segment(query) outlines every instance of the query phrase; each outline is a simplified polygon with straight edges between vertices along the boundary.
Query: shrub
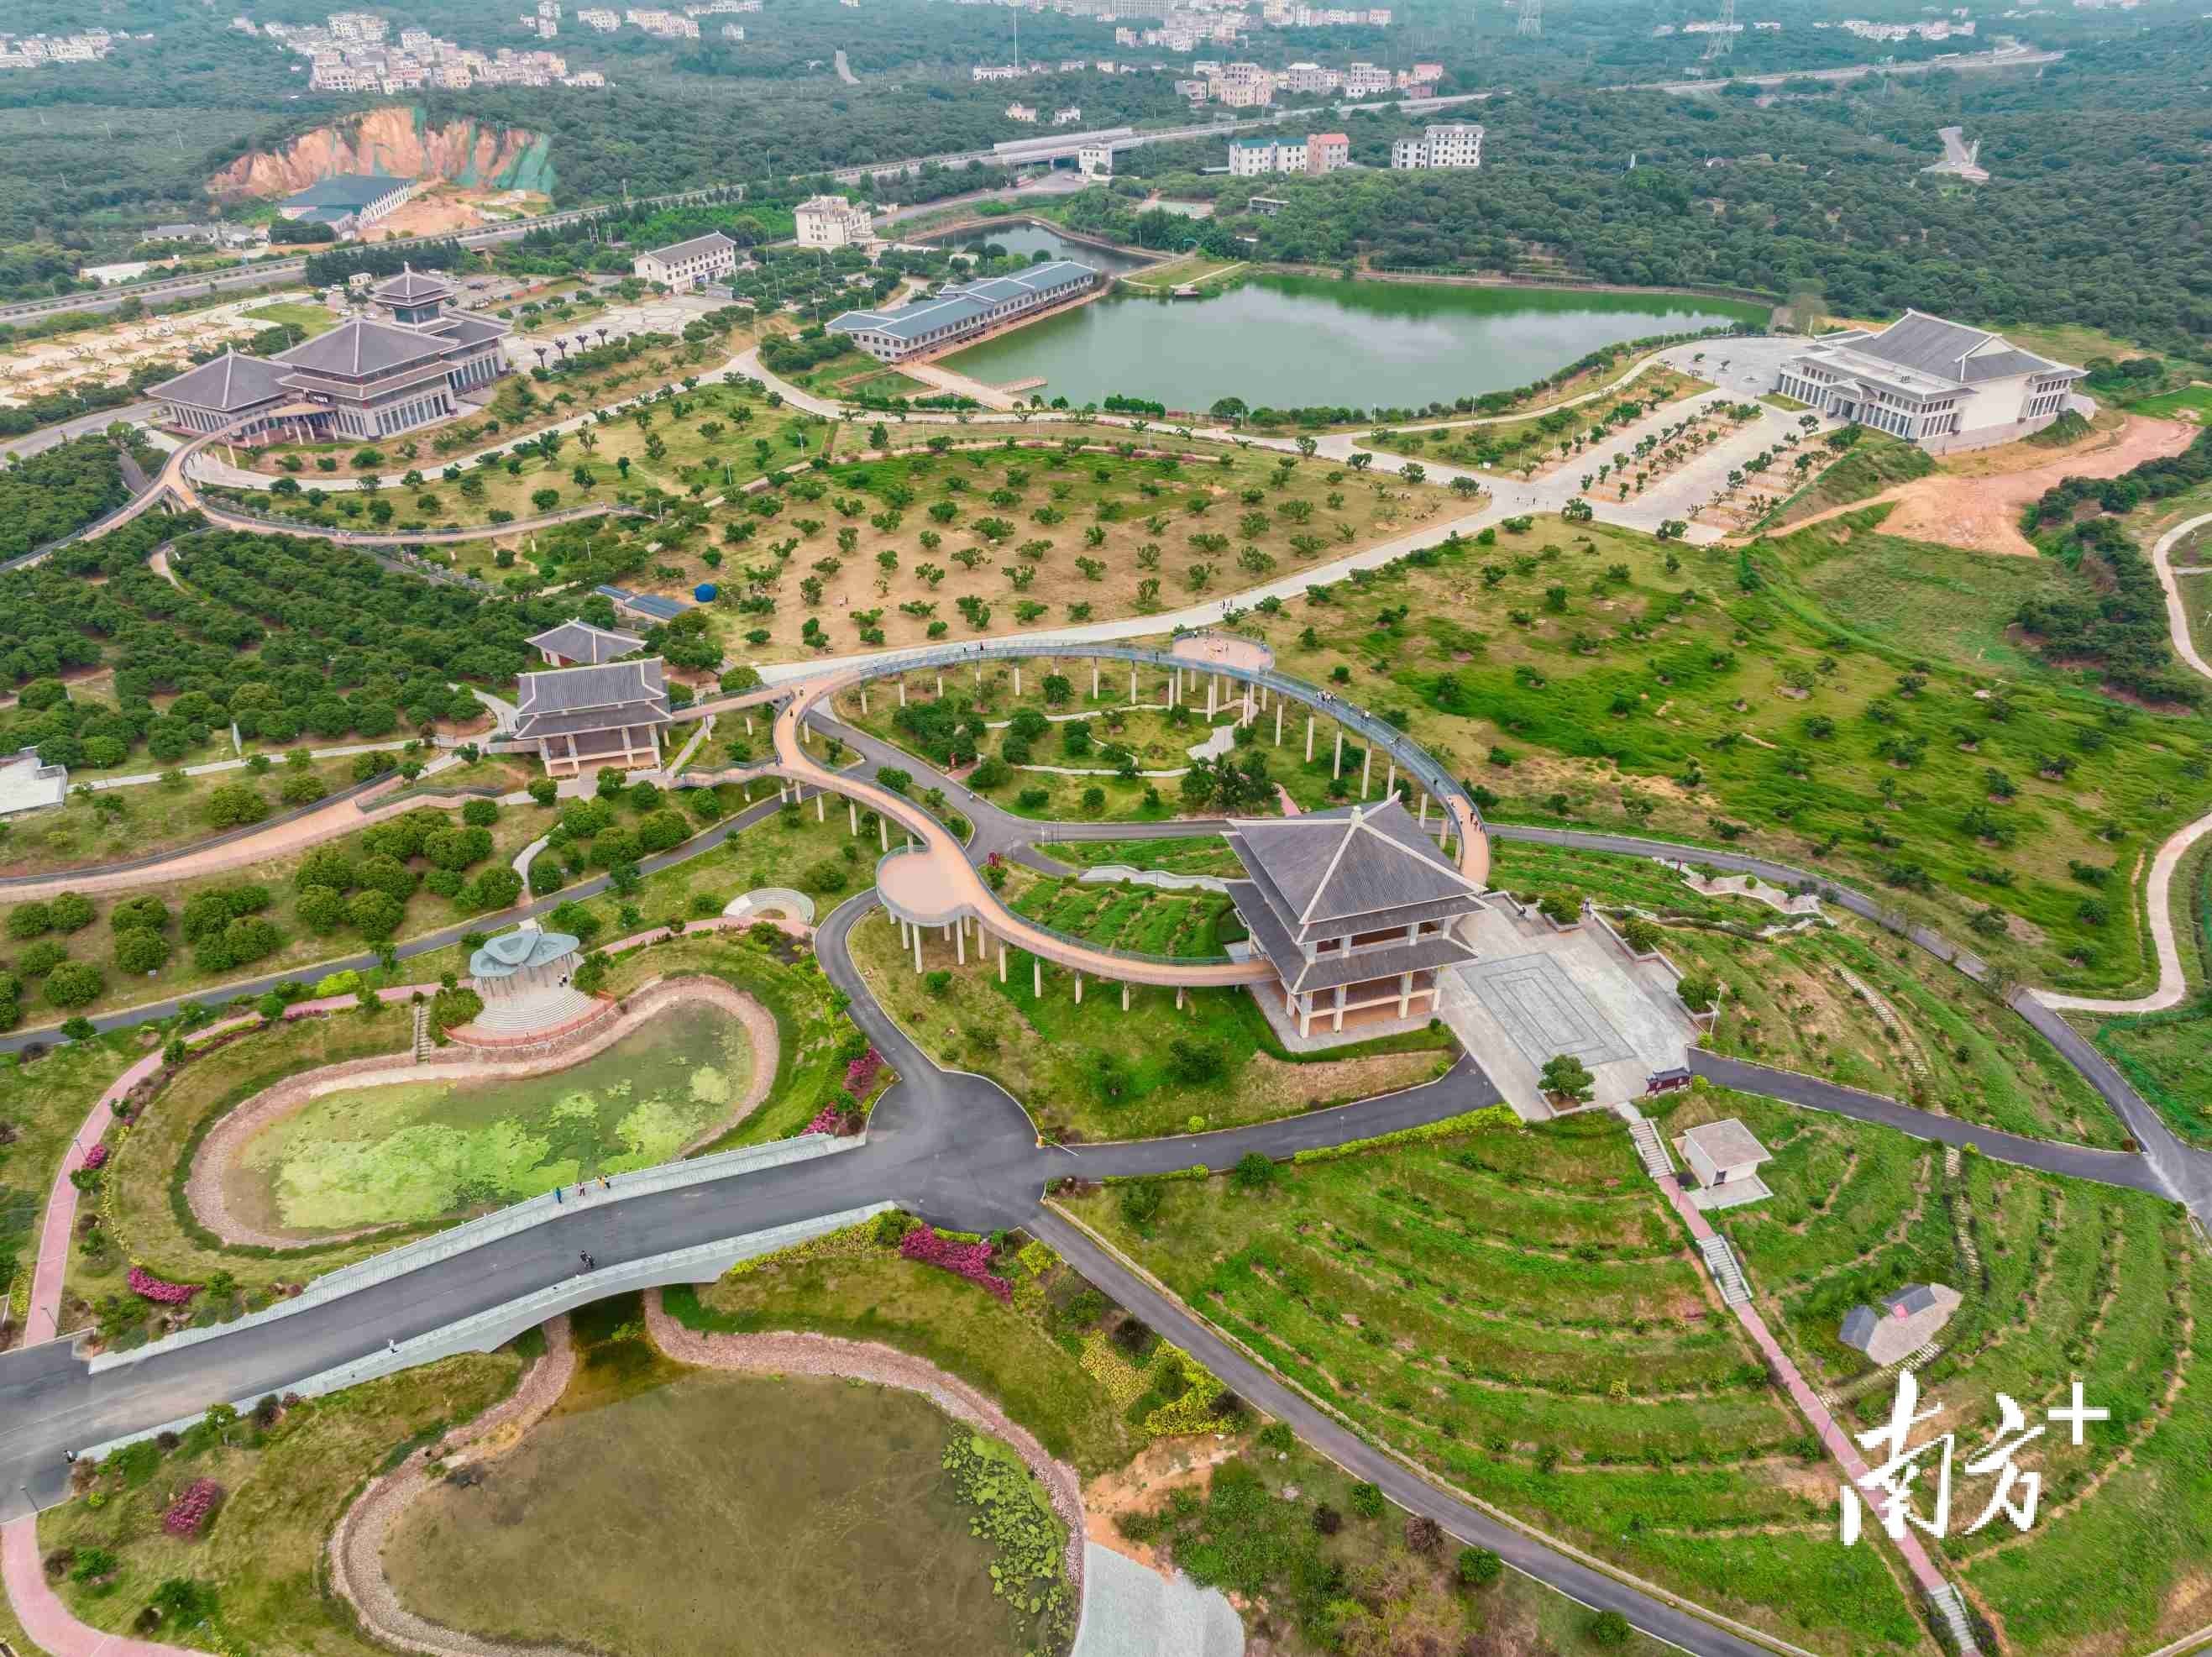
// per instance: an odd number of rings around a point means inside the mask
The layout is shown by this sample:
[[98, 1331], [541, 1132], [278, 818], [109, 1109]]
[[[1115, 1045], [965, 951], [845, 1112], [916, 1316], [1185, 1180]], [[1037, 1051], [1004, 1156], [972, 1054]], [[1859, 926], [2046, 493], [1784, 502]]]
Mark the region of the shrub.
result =
[[51, 929], [52, 923], [49, 907], [46, 902], [34, 901], [16, 906], [8, 915], [7, 930], [9, 937], [20, 940], [35, 938]]
[[1245, 1154], [1236, 1164], [1233, 1177], [1237, 1187], [1247, 1190], [1266, 1189], [1275, 1182], [1277, 1170], [1275, 1163], [1263, 1153], [1255, 1151]]
[[172, 919], [167, 907], [160, 899], [147, 895], [124, 899], [111, 910], [111, 926], [118, 934], [133, 929], [159, 932], [166, 929]]
[[433, 998], [431, 1017], [439, 1029], [450, 1029], [471, 1023], [484, 1011], [482, 998], [474, 991], [465, 987], [441, 988]]
[[1547, 1061], [1542, 1068], [1540, 1085], [1546, 1096], [1578, 1102], [1588, 1101], [1594, 1094], [1595, 1078], [1582, 1060], [1575, 1055], [1561, 1053]]
[[269, 813], [269, 803], [254, 789], [242, 782], [223, 786], [210, 792], [204, 808], [209, 822], [218, 829], [244, 826], [262, 821]]
[[1136, 1181], [1123, 1187], [1120, 1200], [1120, 1209], [1122, 1218], [1132, 1226], [1142, 1228], [1158, 1214], [1161, 1202], [1161, 1193], [1157, 1181]]
[[299, 769], [289, 772], [280, 783], [278, 791], [280, 801], [288, 805], [303, 805], [322, 800], [329, 792], [322, 780], [309, 770]]
[[1471, 1587], [1484, 1586], [1496, 1580], [1502, 1572], [1503, 1562], [1499, 1555], [1488, 1548], [1468, 1547], [1461, 1550], [1456, 1561], [1456, 1577], [1462, 1585]]
[[1011, 1302], [1012, 1290], [1007, 1281], [990, 1271], [993, 1250], [988, 1243], [962, 1243], [944, 1236], [926, 1224], [906, 1233], [899, 1243], [902, 1257], [935, 1266], [973, 1282], [1003, 1302]]
[[142, 974], [157, 970], [168, 958], [171, 950], [167, 942], [159, 932], [135, 928], [118, 934], [114, 942], [113, 958], [119, 970], [134, 974]]
[[1607, 1648], [1620, 1647], [1627, 1642], [1633, 1630], [1624, 1614], [1617, 1611], [1607, 1611], [1599, 1613], [1591, 1619], [1588, 1631], [1593, 1643]]
[[952, 980], [952, 974], [947, 969], [936, 969], [926, 974], [922, 981], [926, 991], [933, 997], [942, 998], [949, 991]]
[[1694, 974], [1682, 979], [1678, 986], [1678, 996], [1685, 1006], [1693, 1012], [1707, 1012], [1715, 1005], [1720, 995], [1720, 986], [1717, 978], [1708, 974]]
[[1407, 1549], [1415, 1554], [1432, 1557], [1441, 1550], [1443, 1536], [1443, 1529], [1437, 1521], [1425, 1515], [1410, 1514], [1404, 1523], [1404, 1539]]
[[461, 818], [464, 824], [470, 828], [489, 828], [499, 821], [500, 807], [494, 800], [481, 798], [470, 798], [462, 806]]
[[48, 905], [50, 919], [55, 928], [66, 933], [74, 932], [90, 924], [96, 915], [94, 907], [89, 899], [73, 892], [64, 892], [52, 900]]
[[1540, 913], [1556, 925], [1564, 926], [1574, 924], [1580, 917], [1580, 904], [1573, 896], [1562, 893], [1545, 895], [1537, 906]]
[[130, 1267], [126, 1279], [128, 1288], [142, 1298], [155, 1304], [175, 1305], [183, 1304], [201, 1292], [201, 1285], [172, 1283], [154, 1277], [141, 1266], [134, 1265]]
[[1361, 1482], [1354, 1484], [1350, 1490], [1350, 1502], [1354, 1513], [1359, 1516], [1370, 1519], [1380, 1518], [1385, 1508], [1385, 1500], [1378, 1486], [1371, 1483]]
[[163, 1529], [173, 1537], [195, 1537], [202, 1533], [224, 1497], [224, 1488], [211, 1478], [202, 1478], [192, 1482], [163, 1514]]
[[875, 780], [880, 786], [895, 792], [904, 794], [910, 789], [913, 779], [910, 773], [900, 768], [884, 767], [878, 769]]
[[98, 968], [88, 962], [65, 962], [53, 969], [46, 984], [46, 997], [55, 1007], [71, 1009], [88, 1005], [99, 998], [105, 987], [104, 976]]
[[16, 970], [23, 979], [43, 977], [67, 961], [67, 950], [61, 944], [50, 939], [41, 939], [26, 947], [17, 957]]

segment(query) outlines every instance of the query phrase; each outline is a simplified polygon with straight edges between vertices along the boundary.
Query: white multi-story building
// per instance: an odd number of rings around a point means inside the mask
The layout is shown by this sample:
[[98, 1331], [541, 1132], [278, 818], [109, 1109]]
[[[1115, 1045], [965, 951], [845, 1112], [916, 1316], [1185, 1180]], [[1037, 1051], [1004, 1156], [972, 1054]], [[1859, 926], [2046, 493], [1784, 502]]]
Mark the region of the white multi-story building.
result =
[[1272, 106], [1274, 86], [1273, 74], [1251, 62], [1233, 62], [1224, 66], [1217, 77], [1211, 77], [1215, 95], [1226, 106], [1232, 108]]
[[1344, 76], [1343, 88], [1347, 96], [1356, 97], [1394, 90], [1395, 78], [1390, 70], [1369, 63], [1354, 63], [1348, 67]]
[[615, 33], [621, 27], [621, 18], [617, 14], [609, 9], [593, 8], [579, 10], [575, 16], [578, 22], [602, 33]]
[[1471, 169], [1481, 167], [1485, 129], [1480, 123], [1450, 123], [1428, 125], [1422, 138], [1395, 140], [1392, 147], [1391, 167], [1400, 170], [1439, 168]]
[[2087, 370], [2055, 362], [2013, 346], [2002, 337], [1910, 310], [1902, 319], [1878, 331], [1852, 330], [1821, 336], [1781, 365], [1774, 389], [1830, 416], [1873, 427], [1936, 452], [1991, 446], [2027, 436], [2051, 424], [2072, 400], [2071, 386]]
[[1056, 127], [1079, 124], [1082, 118], [1080, 106], [1068, 106], [1054, 111], [1052, 124]]
[[1112, 178], [1114, 149], [1109, 143], [1085, 144], [1079, 151], [1079, 168], [1084, 177], [1092, 179]]
[[975, 65], [971, 68], [971, 80], [977, 82], [1011, 81], [1020, 78], [1024, 71], [1018, 65]]
[[1231, 142], [1229, 155], [1229, 171], [1232, 176], [1249, 177], [1280, 173], [1304, 173], [1309, 171], [1310, 139], [1238, 138]]
[[641, 279], [676, 288], [690, 288], [732, 274], [736, 267], [737, 243], [718, 231], [638, 255], [633, 261], [634, 274]]
[[820, 195], [807, 199], [795, 209], [797, 241], [803, 246], [833, 248], [868, 241], [873, 239], [872, 218], [869, 209], [839, 195]]

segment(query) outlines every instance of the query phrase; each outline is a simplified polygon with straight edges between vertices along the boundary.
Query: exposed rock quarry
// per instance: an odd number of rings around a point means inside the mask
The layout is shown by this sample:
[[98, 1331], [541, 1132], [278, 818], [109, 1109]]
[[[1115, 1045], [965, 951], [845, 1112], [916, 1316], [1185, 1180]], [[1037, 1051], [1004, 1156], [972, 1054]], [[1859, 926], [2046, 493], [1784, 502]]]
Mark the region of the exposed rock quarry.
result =
[[432, 130], [422, 125], [420, 112], [404, 106], [373, 111], [352, 123], [315, 129], [300, 137], [279, 152], [252, 152], [222, 169], [208, 183], [209, 194], [219, 198], [282, 197], [335, 174], [379, 173], [402, 178], [439, 178], [465, 186], [489, 189], [520, 188], [550, 193], [553, 182], [549, 140], [526, 130], [493, 127], [460, 119]]

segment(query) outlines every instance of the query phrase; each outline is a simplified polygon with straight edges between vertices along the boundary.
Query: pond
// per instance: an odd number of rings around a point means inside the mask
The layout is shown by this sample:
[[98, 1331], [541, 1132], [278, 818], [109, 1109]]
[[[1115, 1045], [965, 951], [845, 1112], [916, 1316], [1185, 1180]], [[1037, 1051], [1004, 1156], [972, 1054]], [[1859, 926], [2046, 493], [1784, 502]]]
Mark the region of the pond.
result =
[[665, 1006], [644, 1024], [574, 1066], [536, 1077], [475, 1081], [430, 1079], [342, 1089], [315, 1100], [254, 1133], [221, 1174], [228, 1211], [255, 1229], [303, 1236], [388, 1223], [432, 1220], [540, 1194], [558, 1184], [665, 1162], [726, 1115], [746, 1091], [755, 1059], [743, 1026], [728, 1012], [710, 1005]]
[[515, 1448], [481, 1466], [481, 1484], [435, 1483], [400, 1516], [384, 1550], [385, 1573], [408, 1611], [489, 1640], [681, 1657], [1011, 1657], [1024, 1649], [1006, 1602], [993, 1597], [991, 1543], [970, 1534], [969, 1514], [941, 1463], [954, 1423], [915, 1393], [823, 1378], [768, 1379], [698, 1371], [600, 1408], [554, 1415], [535, 1425]]
[[[1687, 295], [1367, 282], [1267, 274], [1211, 300], [1174, 300], [1121, 292], [1053, 315], [951, 355], [945, 367], [993, 385], [1042, 377], [1044, 395], [1083, 404], [1117, 392], [1162, 402], [1171, 409], [1203, 411], [1228, 394], [1257, 406], [1411, 407], [1530, 384], [1607, 343], [1767, 319], [1766, 306]], [[1073, 247], [1067, 256], [1090, 262], [1090, 252]]]
[[1156, 262], [1063, 236], [1052, 227], [1024, 219], [919, 238], [928, 244], [977, 252], [988, 245], [999, 246], [1010, 254], [1034, 260], [1040, 252], [1050, 259], [1071, 259], [1116, 276], [1141, 270]]

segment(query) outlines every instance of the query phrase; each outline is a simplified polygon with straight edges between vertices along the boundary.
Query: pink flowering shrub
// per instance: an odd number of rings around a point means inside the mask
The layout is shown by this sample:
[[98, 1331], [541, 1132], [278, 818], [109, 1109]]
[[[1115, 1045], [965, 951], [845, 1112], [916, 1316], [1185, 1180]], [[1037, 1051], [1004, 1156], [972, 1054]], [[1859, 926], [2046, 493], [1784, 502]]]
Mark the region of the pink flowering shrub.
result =
[[924, 1224], [908, 1231], [899, 1243], [902, 1257], [936, 1266], [978, 1284], [1003, 1302], [1011, 1302], [1011, 1284], [990, 1270], [994, 1250], [988, 1243], [963, 1243], [945, 1237]]
[[162, 1521], [164, 1529], [171, 1535], [181, 1538], [195, 1537], [201, 1533], [226, 1494], [222, 1486], [210, 1478], [194, 1480], [166, 1511]]
[[103, 1168], [110, 1155], [110, 1148], [106, 1143], [96, 1143], [84, 1156], [82, 1167], [88, 1170], [97, 1170]]
[[131, 1290], [145, 1300], [160, 1304], [183, 1304], [201, 1291], [201, 1285], [169, 1283], [154, 1277], [141, 1266], [134, 1265], [129, 1270], [127, 1282]]
[[884, 1065], [882, 1056], [872, 1044], [861, 1056], [849, 1062], [845, 1080], [845, 1091], [857, 1102], [865, 1100]]
[[837, 1134], [841, 1130], [842, 1110], [842, 1103], [824, 1108], [807, 1126], [804, 1132], [810, 1134]]

